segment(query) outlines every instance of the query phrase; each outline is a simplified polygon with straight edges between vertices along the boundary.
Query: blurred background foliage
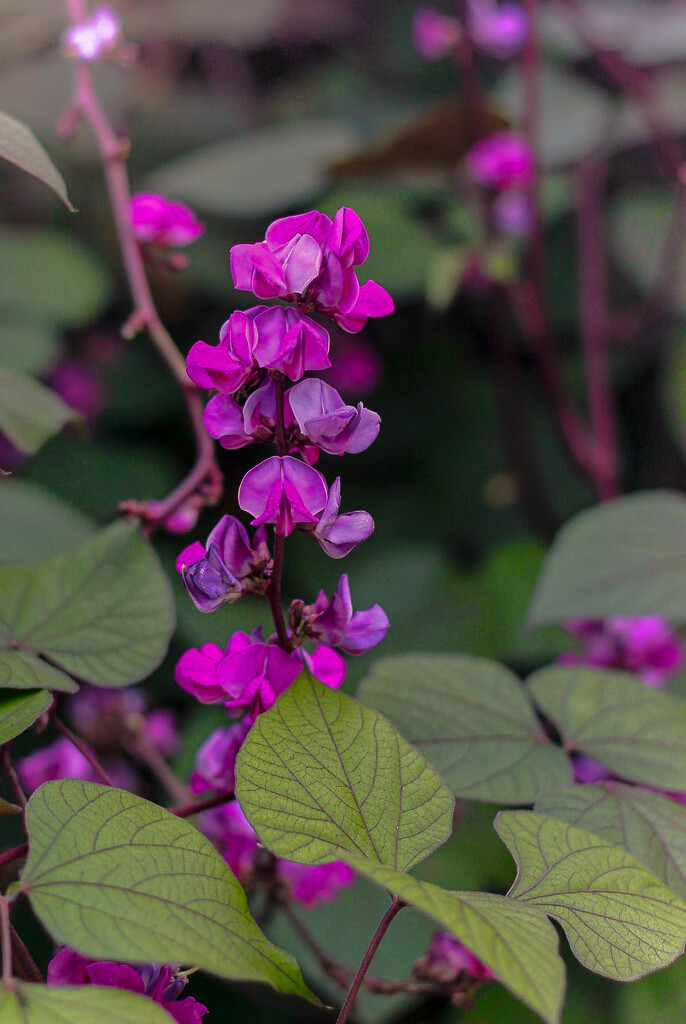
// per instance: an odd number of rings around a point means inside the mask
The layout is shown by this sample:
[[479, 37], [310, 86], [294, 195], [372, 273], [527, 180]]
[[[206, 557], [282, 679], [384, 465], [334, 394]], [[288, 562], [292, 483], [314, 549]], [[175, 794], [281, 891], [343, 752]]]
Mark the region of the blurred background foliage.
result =
[[[184, 352], [198, 337], [213, 343], [222, 322], [251, 296], [233, 290], [227, 265], [230, 245], [261, 238], [270, 219], [302, 209], [353, 206], [368, 226], [373, 250], [363, 272], [392, 291], [398, 311], [355, 338], [333, 333], [334, 359], [344, 363], [361, 343], [369, 369], [363, 394], [340, 388], [351, 401], [363, 397], [384, 419], [379, 441], [362, 458], [346, 460], [342, 472], [344, 509], [367, 508], [377, 521], [376, 534], [341, 566], [297, 534], [286, 548], [285, 595], [311, 601], [320, 587], [331, 591], [342, 568], [349, 572], [356, 606], [380, 602], [392, 622], [382, 653], [416, 650], [462, 651], [502, 660], [525, 672], [554, 658], [566, 641], [555, 628], [522, 635], [521, 624], [547, 541], [560, 523], [594, 497], [567, 457], [541, 391], [527, 343], [512, 324], [510, 362], [505, 368], [495, 359], [483, 294], [466, 284], [476, 257], [500, 280], [517, 277], [521, 242], [488, 236], [478, 204], [458, 167], [468, 139], [458, 80], [450, 62], [426, 63], [411, 48], [412, 0], [135, 0], [119, 3], [127, 38], [140, 45], [136, 68], [96, 67], [99, 91], [114, 124], [132, 140], [130, 171], [134, 190], [153, 188], [193, 205], [208, 226], [183, 273], [154, 272], [152, 279], [162, 318]], [[58, 142], [54, 126], [70, 97], [72, 72], [55, 47], [66, 18], [58, 0], [0, 0], [0, 108], [30, 124], [63, 172], [78, 213], [70, 215], [43, 186], [8, 165], [1, 166], [3, 271], [0, 277], [0, 362], [50, 382], [83, 416], [29, 461], [3, 442], [0, 464], [12, 471], [0, 499], [0, 562], [35, 560], [65, 549], [114, 516], [122, 498], [162, 498], [180, 479], [192, 459], [192, 441], [175, 385], [143, 337], [124, 343], [118, 330], [130, 311], [99, 162], [84, 125], [70, 146]], [[548, 306], [569, 386], [582, 397], [574, 220], [576, 162], [601, 148], [610, 160], [605, 211], [613, 307], [628, 310], [651, 287], [674, 196], [639, 109], [594, 63], [553, 2], [541, 4], [545, 61], [541, 122]], [[626, 488], [686, 484], [686, 274], [674, 267], [679, 307], [639, 332], [617, 331], [613, 352]], [[677, 0], [590, 0], [600, 39], [649, 72], [663, 130], [674, 139], [686, 133], [686, 7]], [[166, 535], [155, 540], [178, 598], [178, 630], [168, 657], [149, 685], [158, 697], [183, 711], [186, 732], [176, 767], [188, 772], [196, 746], [218, 724], [214, 708], [189, 707], [173, 683], [172, 666], [182, 650], [257, 624], [265, 609], [247, 600], [206, 617], [196, 611], [178, 584], [172, 563], [184, 539]], [[624, 989], [571, 967], [565, 1024], [676, 1024], [686, 1018], [686, 968], [682, 964]], [[507, 889], [514, 869], [492, 829], [493, 807], [464, 805], [452, 840], [420, 868], [422, 876], [449, 887]], [[496, 985], [485, 988], [472, 1011], [365, 995], [359, 1020], [529, 1024], [535, 1018]], [[333, 904], [309, 912], [310, 925], [350, 964], [357, 962], [381, 912], [382, 895], [361, 881]], [[252, 990], [217, 993], [218, 982], [197, 979], [193, 993], [213, 1007], [212, 1021], [329, 1021], [329, 1015]], [[375, 962], [375, 974], [402, 977], [426, 947], [432, 928], [416, 914], [396, 923]], [[521, 122], [521, 91], [517, 68], [485, 58], [494, 125]], [[220, 452], [227, 487], [220, 507], [206, 512], [191, 537], [204, 538], [220, 513], [237, 513], [236, 490], [254, 452]], [[271, 936], [294, 950], [323, 993], [327, 985], [285, 921], [276, 921]], [[366, 657], [351, 664], [347, 686], [352, 691], [369, 666]]]

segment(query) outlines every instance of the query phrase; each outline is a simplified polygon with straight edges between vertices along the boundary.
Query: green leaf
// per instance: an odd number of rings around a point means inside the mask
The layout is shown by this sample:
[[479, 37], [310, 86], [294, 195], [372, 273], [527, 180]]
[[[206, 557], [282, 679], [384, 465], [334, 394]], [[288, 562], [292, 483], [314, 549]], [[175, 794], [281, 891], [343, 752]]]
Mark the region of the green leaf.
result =
[[77, 418], [78, 414], [63, 402], [55, 393], [36, 381], [4, 367], [0, 367], [0, 432], [6, 434], [14, 445], [25, 454], [33, 454], [53, 435], [61, 430], [66, 423]]
[[91, 986], [56, 987], [34, 984], [20, 984], [16, 982], [17, 994], [0, 986], [0, 1019], [3, 1024], [92, 1024], [96, 1020], [107, 1020], [109, 1024], [170, 1024], [171, 1017], [162, 1007], [144, 996], [113, 987]]
[[170, 588], [152, 548], [142, 537], [137, 524], [120, 522], [96, 533], [79, 548], [35, 565], [0, 569], [0, 643], [40, 653], [77, 678], [105, 686], [128, 685], [148, 675], [160, 662], [165, 653], [173, 625], [173, 607]]
[[548, 1022], [559, 1021], [564, 991], [564, 965], [558, 953], [558, 941], [554, 928], [538, 908], [527, 905], [527, 914], [521, 912], [525, 905], [492, 893], [447, 891], [435, 885], [353, 855], [346, 855], [345, 859], [357, 870], [422, 912], [454, 935], [494, 972], [501, 983]]
[[[655, 285], [666, 233], [672, 221], [676, 200], [676, 190], [653, 186], [649, 189], [630, 188], [621, 193], [612, 203], [610, 221], [612, 248], [619, 263], [640, 291], [647, 291]], [[686, 265], [677, 259], [671, 270], [675, 273], [674, 298], [678, 311], [682, 314], [686, 309]]]
[[426, 756], [442, 775], [456, 796], [506, 804], [528, 804], [556, 778], [560, 786], [572, 779], [567, 756], [548, 739], [520, 682], [508, 669], [489, 660], [457, 655], [412, 654], [378, 660], [358, 691], [359, 699], [387, 716], [404, 736]]
[[74, 209], [69, 200], [64, 179], [41, 144], [27, 125], [0, 110], [0, 156], [42, 181], [56, 193], [70, 210]]
[[34, 323], [73, 328], [95, 317], [109, 297], [109, 283], [105, 269], [96, 255], [62, 232], [55, 230], [2, 225], [0, 232], [0, 249], [6, 254], [0, 284], [0, 305], [6, 317], [10, 316], [17, 322], [28, 320]]
[[71, 779], [45, 783], [30, 798], [26, 816], [30, 853], [19, 886], [53, 939], [72, 946], [88, 957], [130, 962], [167, 962], [194, 965], [225, 978], [266, 982], [283, 992], [311, 997], [293, 960], [262, 935], [250, 914], [244, 892], [219, 853], [194, 826], [151, 803], [125, 791]]
[[665, 491], [652, 491], [610, 501], [576, 515], [559, 533], [547, 557], [529, 610], [528, 623], [532, 626], [574, 618], [599, 618], [611, 615], [624, 616], [660, 615], [679, 622], [686, 622], [686, 500], [682, 495]]
[[563, 737], [566, 746], [592, 756], [621, 778], [665, 789], [686, 790], [686, 700], [648, 688], [630, 674], [582, 667], [553, 667], [542, 669], [529, 678], [529, 686], [535, 701], [546, 716], [551, 719]]
[[42, 488], [28, 481], [12, 477], [2, 480], [2, 500], [0, 504], [0, 563], [18, 564], [50, 557], [82, 542], [95, 529], [92, 520]]
[[683, 952], [686, 935], [686, 906], [655, 876], [626, 851], [587, 831], [549, 817], [527, 811], [505, 811], [498, 814], [494, 826], [517, 862], [518, 874], [509, 896], [517, 900], [540, 907], [563, 927], [575, 955], [584, 966], [597, 973], [616, 980], [630, 981], [670, 964]]
[[0, 745], [8, 742], [25, 731], [51, 706], [52, 700], [49, 693], [45, 690], [18, 694], [3, 698], [0, 702]]
[[42, 688], [60, 692], [71, 693], [77, 692], [79, 687], [69, 676], [32, 654], [18, 650], [0, 650], [0, 688], [4, 688], [24, 690]]
[[658, 877], [683, 900], [686, 900], [686, 808], [679, 802], [657, 793], [639, 787], [610, 782], [599, 786], [585, 785], [554, 789], [541, 795], [536, 802], [534, 811], [561, 819], [595, 834], [615, 845], [623, 847]]
[[269, 711], [258, 718], [241, 749], [237, 765], [237, 793], [241, 806], [263, 841], [280, 856], [306, 863], [325, 863], [352, 853], [403, 871], [417, 863], [448, 839], [452, 828], [453, 799], [437, 773], [416, 750], [404, 741], [388, 721], [353, 699], [303, 674]]
[[616, 994], [615, 1021], [619, 1024], [681, 1024], [686, 1014], [686, 959], [683, 958], [666, 970], [628, 986], [622, 986]]
[[48, 370], [60, 354], [61, 346], [57, 334], [44, 324], [23, 321], [19, 323], [11, 323], [1, 322], [0, 327], [0, 364], [14, 371], [38, 375]]

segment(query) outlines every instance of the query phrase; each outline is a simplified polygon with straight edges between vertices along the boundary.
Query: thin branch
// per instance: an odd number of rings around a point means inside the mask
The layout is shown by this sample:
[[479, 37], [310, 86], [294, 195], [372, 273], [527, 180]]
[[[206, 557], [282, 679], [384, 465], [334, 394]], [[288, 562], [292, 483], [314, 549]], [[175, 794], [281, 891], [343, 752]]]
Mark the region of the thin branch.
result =
[[2, 982], [5, 987], [13, 988], [12, 957], [12, 949], [10, 928], [9, 903], [7, 897], [0, 895], [0, 944], [2, 948]]
[[375, 954], [391, 923], [400, 910], [406, 905], [395, 895], [391, 904], [384, 915], [371, 940], [358, 969], [354, 977], [347, 995], [337, 1018], [336, 1024], [345, 1024], [352, 1009], [365, 976]]
[[26, 856], [28, 852], [28, 843], [24, 843], [1, 854], [0, 855], [0, 869], [11, 863]]
[[99, 762], [97, 758], [89, 746], [64, 723], [54, 713], [50, 719], [55, 726], [72, 744], [83, 756], [106, 785], [113, 786], [114, 784], [106, 771]]
[[20, 979], [29, 982], [44, 983], [44, 979], [34, 960], [23, 941], [10, 922], [10, 932], [13, 964], [17, 975]]
[[3, 748], [2, 753], [3, 767], [10, 781], [18, 802], [22, 809], [26, 809], [27, 801], [26, 795], [22, 786], [15, 768], [11, 760], [11, 746], [8, 742]]
[[[162, 523], [165, 518], [191, 496], [200, 495], [207, 504], [215, 502], [221, 494], [221, 474], [216, 461], [213, 442], [204, 427], [200, 392], [187, 375], [184, 359], [159, 317], [148, 282], [140, 246], [134, 234], [130, 210], [131, 197], [126, 164], [130, 146], [128, 140], [116, 135], [98, 99], [90, 66], [79, 60], [75, 65], [75, 93], [73, 101], [61, 120], [62, 134], [71, 133], [80, 117], [86, 118], [94, 134], [104, 169], [111, 207], [117, 230], [122, 258], [134, 308], [122, 332], [130, 338], [140, 330], [146, 330], [158, 352], [173, 374], [183, 392], [196, 442], [196, 459], [191, 471], [178, 487], [161, 502], [124, 502], [121, 507], [122, 512], [141, 517], [150, 532]], [[77, 25], [87, 20], [88, 12], [84, 0], [65, 0], [72, 24]]]
[[142, 765], [146, 766], [152, 774], [173, 799], [183, 802], [188, 801], [191, 795], [189, 789], [172, 770], [153, 742], [142, 733], [125, 744], [126, 749], [131, 756]]
[[236, 798], [233, 789], [227, 789], [218, 791], [208, 797], [169, 808], [170, 813], [182, 818], [190, 817], [196, 814], [222, 805]]

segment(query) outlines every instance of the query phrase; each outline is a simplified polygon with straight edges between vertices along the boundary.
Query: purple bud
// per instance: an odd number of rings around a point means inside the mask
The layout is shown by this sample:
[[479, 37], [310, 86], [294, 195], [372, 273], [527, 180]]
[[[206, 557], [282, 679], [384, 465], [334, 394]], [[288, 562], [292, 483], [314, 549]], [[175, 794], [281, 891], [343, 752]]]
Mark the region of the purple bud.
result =
[[521, 52], [529, 32], [529, 18], [522, 4], [510, 2], [497, 3], [492, 0], [469, 0], [467, 26], [474, 43], [488, 54], [502, 60], [510, 59]]

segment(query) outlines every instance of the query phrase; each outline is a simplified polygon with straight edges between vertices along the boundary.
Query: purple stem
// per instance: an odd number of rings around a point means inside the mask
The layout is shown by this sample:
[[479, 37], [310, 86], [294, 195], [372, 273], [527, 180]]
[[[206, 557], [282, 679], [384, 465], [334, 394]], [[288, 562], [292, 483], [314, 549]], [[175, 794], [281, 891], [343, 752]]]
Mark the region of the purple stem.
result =
[[235, 799], [234, 790], [221, 790], [207, 797], [169, 808], [169, 812], [178, 817], [184, 818], [189, 817], [206, 810], [214, 808]]
[[1, 854], [0, 855], [0, 869], [20, 858], [25, 857], [28, 852], [28, 843], [24, 843]]
[[55, 726], [72, 744], [85, 758], [106, 785], [110, 786], [114, 785], [107, 772], [100, 764], [96, 756], [87, 744], [79, 737], [63, 722], [56, 715], [52, 714], [51, 720]]
[[348, 1017], [373, 958], [392, 921], [398, 913], [406, 904], [395, 895], [391, 904], [387, 910], [371, 940], [353, 980], [335, 1024], [344, 1024]]

